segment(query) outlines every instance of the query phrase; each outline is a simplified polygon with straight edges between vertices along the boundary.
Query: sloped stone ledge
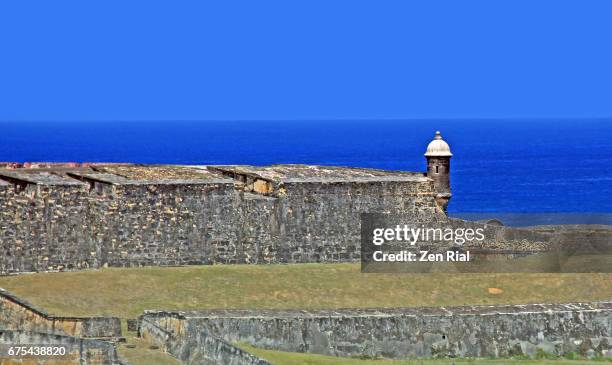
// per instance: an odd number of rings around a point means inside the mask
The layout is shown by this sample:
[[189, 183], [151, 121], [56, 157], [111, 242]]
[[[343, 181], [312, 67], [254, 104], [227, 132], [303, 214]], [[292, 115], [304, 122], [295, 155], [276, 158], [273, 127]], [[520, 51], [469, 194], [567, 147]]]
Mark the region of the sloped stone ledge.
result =
[[73, 317], [53, 316], [37, 308], [5, 290], [0, 288], [0, 330], [15, 330], [35, 332], [50, 334], [73, 336], [81, 338], [99, 338], [116, 339], [121, 337], [121, 330], [120, 319], [116, 317]]
[[187, 336], [179, 329], [176, 333], [163, 328], [153, 321], [141, 320], [139, 323], [139, 336], [154, 344], [158, 345], [163, 350], [167, 352], [185, 364], [192, 365], [211, 365], [215, 364], [224, 365], [272, 365], [271, 363], [235, 346], [228, 342], [218, 337], [213, 335], [206, 330], [197, 331]]

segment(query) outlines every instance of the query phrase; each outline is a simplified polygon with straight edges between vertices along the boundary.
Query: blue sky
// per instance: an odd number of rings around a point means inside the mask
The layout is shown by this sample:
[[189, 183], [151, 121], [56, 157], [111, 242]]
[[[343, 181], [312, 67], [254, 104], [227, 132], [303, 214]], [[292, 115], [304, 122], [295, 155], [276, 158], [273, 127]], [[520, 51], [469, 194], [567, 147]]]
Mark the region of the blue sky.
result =
[[612, 117], [612, 1], [604, 1], [338, 1], [108, 1], [60, 1], [3, 1], [0, 7], [0, 120], [153, 120], [442, 118], [533, 117]]

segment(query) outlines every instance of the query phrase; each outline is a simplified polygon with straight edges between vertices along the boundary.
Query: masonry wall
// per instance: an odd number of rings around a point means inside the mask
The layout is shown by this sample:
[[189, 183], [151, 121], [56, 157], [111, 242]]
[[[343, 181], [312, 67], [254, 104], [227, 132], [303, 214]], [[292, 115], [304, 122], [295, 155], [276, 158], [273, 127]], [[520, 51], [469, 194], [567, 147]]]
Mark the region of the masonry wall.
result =
[[91, 238], [85, 236], [92, 229], [87, 203], [89, 196], [88, 189], [84, 186], [42, 186], [29, 184], [27, 185], [0, 185], [0, 248], [2, 253], [0, 268], [0, 272], [14, 272], [52, 269], [88, 267], [97, 264], [97, 257], [90, 254], [97, 250]]
[[0, 363], [4, 365], [21, 365], [26, 364], [39, 365], [129, 365], [128, 363], [120, 360], [117, 354], [115, 346], [112, 342], [90, 339], [86, 339], [42, 333], [36, 333], [21, 331], [14, 331], [0, 330], [0, 344], [9, 346], [17, 344], [34, 344], [48, 346], [60, 346], [65, 347], [67, 351], [65, 356], [51, 357], [9, 358], [0, 358]]
[[0, 273], [52, 270], [74, 270], [107, 266], [174, 265], [225, 263], [270, 263], [355, 261], [359, 259], [359, 212], [400, 212], [428, 218], [443, 216], [433, 199], [433, 183], [429, 181], [381, 181], [306, 182], [286, 183], [282, 192], [272, 195], [260, 194], [237, 189], [232, 182], [191, 183], [93, 184], [70, 185], [0, 184]]
[[71, 336], [85, 338], [117, 338], [121, 337], [121, 327], [119, 318], [113, 317], [83, 317], [85, 318], [52, 316], [36, 308], [5, 291], [0, 288], [0, 331], [9, 330], [14, 330]]
[[269, 362], [251, 354], [222, 339], [211, 334], [206, 329], [191, 331], [188, 336], [184, 326], [184, 322], [171, 317], [167, 317], [163, 319], [159, 317], [160, 323], [153, 321], [140, 321], [139, 332], [140, 337], [161, 347], [162, 350], [169, 353], [183, 363], [189, 365], [209, 365], [213, 364], [234, 365], [270, 365]]
[[402, 213], [428, 220], [444, 217], [433, 199], [433, 186], [431, 182], [424, 183], [383, 181], [320, 183], [288, 183], [284, 185], [285, 194], [275, 197], [245, 193], [241, 193], [237, 200], [239, 207], [237, 218], [240, 227], [238, 241], [242, 243], [250, 257], [243, 257], [243, 261], [263, 263], [288, 262], [333, 262], [356, 261], [360, 259], [360, 212]]
[[140, 333], [163, 344], [165, 338], [156, 334], [162, 330], [186, 341], [204, 331], [232, 343], [243, 342], [262, 348], [296, 352], [306, 352], [349, 357], [361, 356], [399, 358], [414, 357], [502, 357], [522, 355], [535, 356], [539, 350], [556, 355], [576, 352], [588, 356], [612, 356], [612, 302], [591, 304], [491, 306], [483, 307], [379, 309], [312, 311], [218, 311], [195, 313], [149, 312], [140, 318]]
[[211, 254], [211, 248], [217, 246], [228, 247], [236, 243], [236, 234], [233, 229], [235, 212], [232, 206], [234, 190], [232, 184], [154, 184], [150, 185], [130, 185], [108, 186], [97, 196], [89, 202], [90, 216], [89, 220], [92, 224], [92, 231], [84, 236], [84, 241], [93, 236], [95, 246], [99, 251], [99, 261], [97, 265], [122, 266], [163, 265], [182, 265], [214, 262], [215, 258]]

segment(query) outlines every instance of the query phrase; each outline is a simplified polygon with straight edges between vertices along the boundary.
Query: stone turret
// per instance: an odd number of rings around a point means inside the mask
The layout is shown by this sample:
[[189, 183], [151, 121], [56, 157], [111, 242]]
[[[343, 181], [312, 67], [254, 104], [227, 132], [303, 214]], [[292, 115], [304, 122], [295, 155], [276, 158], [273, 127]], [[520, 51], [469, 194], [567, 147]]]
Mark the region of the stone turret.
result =
[[439, 131], [437, 131], [433, 141], [431, 141], [427, 147], [426, 153], [424, 154], [427, 160], [427, 176], [432, 179], [433, 179], [436, 192], [436, 201], [442, 208], [446, 212], [449, 201], [452, 197], [450, 186], [450, 160], [452, 156], [449, 145], [443, 140]]

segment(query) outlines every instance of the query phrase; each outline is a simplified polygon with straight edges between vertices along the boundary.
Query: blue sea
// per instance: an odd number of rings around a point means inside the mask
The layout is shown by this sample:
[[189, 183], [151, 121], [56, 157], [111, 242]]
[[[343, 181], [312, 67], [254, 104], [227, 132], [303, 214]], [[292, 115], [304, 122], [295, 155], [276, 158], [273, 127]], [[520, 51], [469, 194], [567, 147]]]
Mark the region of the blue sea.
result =
[[547, 212], [595, 212], [612, 213], [612, 120], [599, 119], [587, 120], [495, 120], [273, 121], [227, 121], [211, 122], [177, 121], [157, 122], [0, 122], [0, 161], [118, 162], [186, 164], [249, 164], [258, 165], [290, 163], [348, 166], [417, 171], [425, 171], [424, 150], [436, 131], [440, 130], [452, 149], [451, 175], [453, 196], [449, 208], [450, 213], [489, 212], [516, 212], [520, 213]]

